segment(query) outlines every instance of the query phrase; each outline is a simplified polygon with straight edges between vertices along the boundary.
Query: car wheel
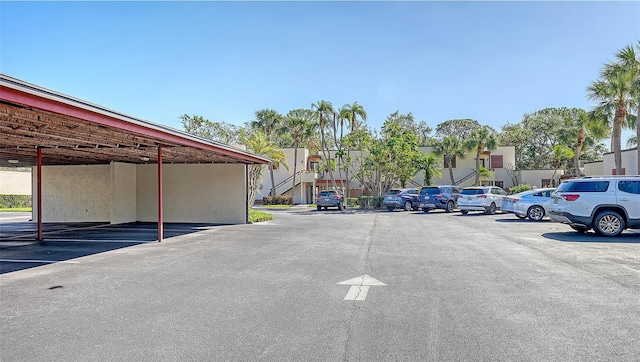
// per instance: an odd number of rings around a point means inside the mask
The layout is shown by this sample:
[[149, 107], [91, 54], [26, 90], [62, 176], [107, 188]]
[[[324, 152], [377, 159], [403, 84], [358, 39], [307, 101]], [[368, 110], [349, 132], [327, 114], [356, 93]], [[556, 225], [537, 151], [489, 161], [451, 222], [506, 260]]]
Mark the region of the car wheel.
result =
[[317, 206], [317, 211], [320, 211], [322, 207], [321, 206]]
[[431, 209], [424, 207], [426, 208], [422, 208], [422, 210], [424, 213], [428, 213], [430, 210]]
[[488, 209], [487, 209], [485, 213], [490, 215], [494, 215], [496, 212], [496, 207], [495, 203], [491, 203], [491, 204]]
[[611, 237], [619, 235], [625, 228], [625, 223], [624, 219], [620, 215], [620, 214], [614, 211], [604, 211], [597, 215], [595, 219], [593, 228], [595, 232], [599, 235], [604, 236]]
[[388, 208], [387, 206], [387, 210], [391, 212], [392, 210], [393, 212], [394, 208], [389, 206]]
[[461, 210], [461, 212], [463, 215], [467, 215], [468, 213], [468, 211], [466, 210]]
[[412, 206], [410, 201], [406, 201], [404, 204], [404, 211], [410, 211], [412, 207]]
[[454, 211], [455, 205], [453, 201], [448, 201], [446, 205], [445, 211], [448, 213], [450, 213]]
[[533, 221], [538, 221], [542, 220], [545, 215], [545, 213], [544, 209], [540, 206], [535, 205], [529, 208], [527, 215], [528, 218]]

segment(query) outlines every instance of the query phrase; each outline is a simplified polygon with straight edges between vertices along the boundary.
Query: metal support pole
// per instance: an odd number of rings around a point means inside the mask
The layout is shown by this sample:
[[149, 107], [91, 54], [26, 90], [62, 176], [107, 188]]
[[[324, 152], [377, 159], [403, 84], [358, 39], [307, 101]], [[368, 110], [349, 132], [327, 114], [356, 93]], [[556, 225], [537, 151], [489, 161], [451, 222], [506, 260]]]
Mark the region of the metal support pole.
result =
[[158, 240], [160, 243], [163, 239], [163, 182], [162, 159], [162, 148], [158, 146], [158, 158], [157, 162], [158, 178]]
[[37, 149], [37, 240], [42, 242], [43, 238], [42, 213], [42, 150], [39, 146]]

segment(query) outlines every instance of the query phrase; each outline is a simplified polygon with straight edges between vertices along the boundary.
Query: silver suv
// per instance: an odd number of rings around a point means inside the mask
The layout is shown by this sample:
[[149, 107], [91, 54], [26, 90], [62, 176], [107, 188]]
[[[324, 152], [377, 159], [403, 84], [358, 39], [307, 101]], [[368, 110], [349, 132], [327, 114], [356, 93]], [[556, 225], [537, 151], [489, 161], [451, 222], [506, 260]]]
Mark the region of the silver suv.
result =
[[617, 236], [626, 229], [640, 229], [640, 176], [604, 176], [602, 177], [588, 177], [567, 180], [561, 184], [553, 195], [549, 211], [550, 221], [568, 224], [576, 231], [585, 232], [593, 228], [598, 235], [607, 236]]

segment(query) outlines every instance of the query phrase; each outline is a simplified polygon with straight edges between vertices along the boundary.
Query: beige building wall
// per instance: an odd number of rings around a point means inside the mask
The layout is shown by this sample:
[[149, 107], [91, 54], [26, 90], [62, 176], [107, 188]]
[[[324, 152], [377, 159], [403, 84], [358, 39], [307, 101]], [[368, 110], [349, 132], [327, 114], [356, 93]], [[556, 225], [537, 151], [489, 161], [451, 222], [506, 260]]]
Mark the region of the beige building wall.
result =
[[583, 172], [585, 176], [593, 176], [602, 175], [604, 174], [603, 169], [604, 165], [602, 160], [597, 162], [589, 162], [584, 164], [584, 168]]
[[[43, 222], [110, 222], [112, 206], [111, 179], [110, 165], [87, 165], [85, 166], [47, 166], [42, 168], [42, 209]], [[37, 195], [37, 171], [34, 166], [33, 173], [33, 196]], [[33, 216], [37, 215], [37, 202], [33, 199]]]
[[112, 162], [110, 166], [112, 206], [111, 215], [111, 223], [115, 224], [133, 222], [137, 221], [137, 181], [136, 183], [137, 167], [135, 164]]
[[[158, 222], [158, 195], [157, 164], [139, 165], [120, 163], [112, 163], [108, 165], [72, 166], [46, 166], [42, 168], [43, 222], [109, 222], [114, 224], [139, 221]], [[247, 223], [247, 201], [245, 168], [245, 164], [213, 164], [181, 165], [163, 164], [163, 186], [164, 222], [173, 222], [238, 224]], [[32, 186], [36, 196], [37, 178], [35, 167]], [[34, 198], [33, 216], [37, 215], [37, 206]]]
[[[171, 222], [216, 223], [229, 224], [247, 223], [247, 202], [245, 168], [245, 164], [164, 164], [163, 169], [163, 186], [164, 222]], [[138, 221], [149, 222], [157, 222], [158, 212], [158, 195], [157, 166], [153, 164], [137, 166], [137, 213]]]
[[535, 187], [540, 188], [548, 187], [548, 185], [543, 184], [542, 180], [550, 180], [555, 179], [558, 186], [560, 178], [564, 175], [564, 170], [556, 170], [542, 169], [540, 170], [525, 170], [519, 171], [520, 175], [520, 182], [528, 184]]
[[[638, 159], [637, 148], [622, 150], [622, 168], [625, 169], [625, 175], [639, 175], [637, 163]], [[613, 152], [609, 153], [605, 153], [603, 159], [603, 173], [600, 175], [612, 175], [615, 168], [615, 156]]]
[[32, 195], [31, 188], [31, 172], [25, 171], [6, 171], [2, 170], [0, 173], [0, 195]]

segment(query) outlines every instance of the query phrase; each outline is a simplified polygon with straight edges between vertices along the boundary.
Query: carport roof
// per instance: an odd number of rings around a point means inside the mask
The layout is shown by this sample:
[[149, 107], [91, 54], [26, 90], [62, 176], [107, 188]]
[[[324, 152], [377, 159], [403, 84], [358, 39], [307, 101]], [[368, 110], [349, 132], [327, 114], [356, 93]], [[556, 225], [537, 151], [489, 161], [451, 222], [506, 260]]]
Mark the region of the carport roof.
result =
[[22, 81], [0, 73], [0, 167], [23, 167], [36, 165], [37, 148], [42, 148], [43, 165], [107, 164], [111, 161], [133, 163], [156, 163], [158, 156], [157, 148], [162, 147], [162, 163], [226, 163], [267, 164], [269, 160], [232, 147], [189, 134], [175, 129], [140, 119]]

